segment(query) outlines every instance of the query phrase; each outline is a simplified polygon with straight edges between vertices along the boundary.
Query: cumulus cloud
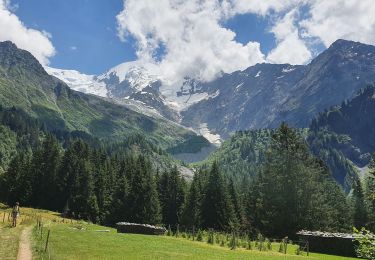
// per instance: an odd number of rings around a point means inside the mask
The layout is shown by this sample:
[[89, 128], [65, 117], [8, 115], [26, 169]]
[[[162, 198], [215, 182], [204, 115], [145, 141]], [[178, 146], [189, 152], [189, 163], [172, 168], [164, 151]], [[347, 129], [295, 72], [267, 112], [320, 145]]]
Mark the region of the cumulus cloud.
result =
[[305, 42], [300, 36], [298, 26], [296, 25], [296, 21], [299, 17], [299, 13], [297, 9], [293, 9], [286, 14], [283, 18], [278, 21], [271, 31], [275, 36], [277, 45], [267, 56], [267, 61], [271, 63], [280, 63], [299, 64], [303, 64], [310, 60], [312, 56], [312, 54]]
[[[125, 0], [123, 11], [117, 16], [118, 26], [118, 32], [121, 39], [125, 40], [130, 36], [136, 39], [139, 59], [147, 62], [158, 63], [163, 73], [168, 79], [173, 80], [187, 76], [209, 80], [214, 78], [222, 72], [231, 72], [248, 67], [258, 62], [305, 64], [311, 60], [322, 43], [327, 47], [334, 41], [340, 38], [375, 44], [375, 6], [372, 0], [340, 0], [334, 1], [318, 0], [183, 0]], [[265, 55], [260, 50], [260, 43], [254, 42], [243, 44], [235, 41], [235, 32], [223, 27], [225, 21], [240, 14], [248, 13], [266, 17], [270, 24], [270, 31], [275, 37], [276, 46]]]
[[339, 0], [333, 1], [313, 0], [309, 11], [310, 17], [299, 22], [301, 27], [306, 30], [307, 36], [315, 37], [322, 41], [327, 47], [335, 41], [340, 38], [348, 40], [360, 41], [362, 43], [375, 44], [375, 6], [373, 0]]
[[235, 41], [235, 33], [223, 27], [221, 23], [225, 18], [227, 10], [223, 6], [221, 2], [213, 0], [207, 1], [193, 0], [189, 1], [171, 0], [145, 0], [141, 1], [135, 0], [127, 0], [124, 4], [124, 9], [117, 17], [119, 29], [119, 36], [124, 40], [129, 34], [137, 40], [138, 48], [137, 54], [140, 59], [155, 62], [155, 53], [162, 49], [164, 54], [160, 61], [160, 66], [163, 76], [170, 81], [178, 80], [186, 76], [209, 80], [213, 79], [221, 72], [230, 72], [245, 68], [258, 62], [264, 62], [264, 56], [261, 52], [259, 42], [250, 42], [243, 44]]
[[12, 11], [16, 7], [11, 5], [9, 0], [0, 0], [0, 41], [6, 41], [8, 40], [14, 42], [18, 47], [26, 50], [33, 54], [37, 58], [41, 64], [46, 65], [49, 63], [49, 58], [55, 54], [55, 49], [50, 39], [52, 37], [48, 32], [35, 30], [36, 29], [27, 28], [20, 20]]

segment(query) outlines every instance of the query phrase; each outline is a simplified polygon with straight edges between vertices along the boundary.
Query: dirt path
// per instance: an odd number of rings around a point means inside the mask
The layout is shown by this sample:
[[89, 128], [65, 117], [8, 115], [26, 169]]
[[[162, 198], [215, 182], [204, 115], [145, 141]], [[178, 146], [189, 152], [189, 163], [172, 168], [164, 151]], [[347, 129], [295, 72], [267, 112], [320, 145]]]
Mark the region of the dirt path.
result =
[[31, 227], [27, 227], [22, 230], [22, 231], [19, 244], [19, 248], [17, 258], [17, 260], [31, 260], [32, 258], [32, 254], [30, 240], [31, 231]]

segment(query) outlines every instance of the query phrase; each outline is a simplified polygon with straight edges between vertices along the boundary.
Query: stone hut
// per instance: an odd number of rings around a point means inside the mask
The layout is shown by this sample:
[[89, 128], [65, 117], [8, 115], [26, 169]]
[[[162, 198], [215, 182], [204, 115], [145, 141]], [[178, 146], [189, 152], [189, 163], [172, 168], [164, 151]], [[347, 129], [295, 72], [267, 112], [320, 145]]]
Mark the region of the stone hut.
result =
[[308, 241], [309, 245], [309, 250], [312, 252], [344, 256], [354, 257], [356, 256], [355, 247], [355, 243], [356, 245], [355, 239], [356, 235], [347, 233], [335, 233], [315, 231], [309, 231], [304, 230], [297, 232], [297, 234], [301, 240]]

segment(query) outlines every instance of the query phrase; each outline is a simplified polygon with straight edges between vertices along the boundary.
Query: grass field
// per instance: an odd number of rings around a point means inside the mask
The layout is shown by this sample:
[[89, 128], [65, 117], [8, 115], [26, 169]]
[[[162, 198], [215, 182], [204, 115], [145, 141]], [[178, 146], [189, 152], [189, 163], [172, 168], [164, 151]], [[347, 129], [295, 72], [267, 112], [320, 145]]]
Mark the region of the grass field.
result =
[[[23, 208], [24, 218], [23, 224], [14, 229], [9, 227], [7, 223], [2, 225], [0, 235], [1, 240], [0, 247], [0, 259], [16, 259], [19, 234], [24, 227], [30, 225], [36, 226], [36, 219], [31, 219], [32, 215], [42, 219], [43, 226], [42, 230], [34, 227], [32, 238], [33, 252], [33, 259], [48, 259], [49, 255], [52, 259], [173, 259], [245, 259], [264, 260], [303, 259], [310, 260], [314, 259], [319, 260], [350, 260], [356, 258], [347, 258], [343, 257], [318, 254], [313, 253], [308, 256], [298, 256], [294, 254], [296, 246], [288, 245], [288, 254], [284, 255], [277, 252], [278, 245], [273, 245], [274, 251], [260, 252], [256, 250], [250, 250], [242, 249], [231, 250], [227, 247], [221, 247], [218, 245], [211, 245], [206, 242], [202, 242], [192, 241], [185, 238], [178, 238], [166, 236], [153, 236], [130, 234], [118, 234], [115, 229], [81, 222], [66, 220], [62, 223], [62, 219], [52, 212]], [[50, 234], [47, 253], [44, 252], [48, 231], [50, 229]]]

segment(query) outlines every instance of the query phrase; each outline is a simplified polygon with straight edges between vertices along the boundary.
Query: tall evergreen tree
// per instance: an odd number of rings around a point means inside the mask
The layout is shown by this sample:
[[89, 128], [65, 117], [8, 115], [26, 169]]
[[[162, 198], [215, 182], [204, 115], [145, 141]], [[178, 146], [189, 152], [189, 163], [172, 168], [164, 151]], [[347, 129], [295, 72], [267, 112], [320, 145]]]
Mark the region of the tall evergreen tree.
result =
[[139, 223], [143, 223], [154, 224], [160, 223], [161, 219], [160, 210], [160, 206], [157, 192], [156, 185], [152, 172], [151, 166], [149, 161], [145, 159], [146, 158], [140, 155], [136, 163], [135, 172], [131, 176], [129, 180], [130, 187], [129, 202], [129, 220], [133, 222]]
[[[286, 124], [282, 124], [272, 137], [270, 147], [267, 153], [266, 160], [263, 169], [259, 173], [254, 182], [252, 192], [249, 196], [253, 201], [249, 203], [250, 208], [247, 211], [254, 214], [254, 224], [264, 233], [278, 236], [293, 235], [300, 229], [306, 228], [311, 229], [325, 229], [330, 226], [335, 211], [325, 211], [328, 205], [335, 207], [334, 203], [329, 203], [336, 199], [344, 198], [342, 197], [335, 198], [321, 187], [326, 187], [332, 178], [323, 163], [310, 155], [306, 144], [298, 135], [296, 131], [290, 128]], [[322, 221], [325, 219], [331, 221]], [[345, 203], [342, 199], [341, 203]]]
[[351, 199], [353, 211], [353, 225], [358, 229], [359, 229], [366, 226], [367, 222], [367, 211], [365, 203], [365, 198], [362, 186], [361, 180], [359, 178], [354, 181], [352, 188], [352, 197]]
[[365, 180], [366, 186], [366, 190], [365, 192], [366, 198], [365, 198], [368, 204], [368, 227], [371, 231], [375, 231], [375, 152], [372, 156], [372, 159], [369, 165], [369, 172], [366, 177]]
[[160, 179], [160, 193], [159, 195], [161, 204], [162, 212], [162, 219], [164, 224], [169, 225], [175, 226], [178, 224], [180, 224], [184, 205], [185, 201], [185, 181], [179, 172], [176, 166], [169, 172], [164, 172]]
[[31, 204], [36, 207], [41, 208], [45, 208], [57, 210], [55, 198], [59, 195], [56, 192], [57, 188], [56, 183], [57, 174], [61, 158], [60, 153], [60, 148], [56, 138], [49, 134], [45, 138], [40, 148], [39, 148], [34, 152], [30, 168], [28, 173], [32, 175], [33, 181], [32, 187], [34, 191], [31, 200], [32, 200]]
[[231, 203], [229, 195], [227, 191], [225, 183], [223, 178], [219, 171], [218, 166], [216, 162], [214, 162], [210, 171], [207, 184], [204, 191], [204, 195], [201, 206], [201, 220], [203, 228], [212, 228], [216, 230], [227, 230], [234, 227], [237, 223], [234, 213], [233, 206]]

